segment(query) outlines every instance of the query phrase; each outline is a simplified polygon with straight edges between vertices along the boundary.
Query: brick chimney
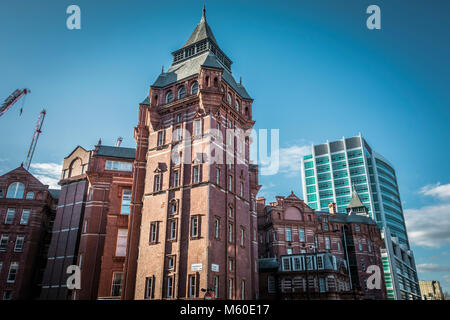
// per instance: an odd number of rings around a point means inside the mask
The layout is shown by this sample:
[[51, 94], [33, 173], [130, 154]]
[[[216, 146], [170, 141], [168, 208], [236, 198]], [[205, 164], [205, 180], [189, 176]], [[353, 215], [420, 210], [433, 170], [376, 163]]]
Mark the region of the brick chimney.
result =
[[336, 214], [337, 212], [337, 210], [336, 203], [329, 203], [328, 205], [329, 209], [329, 213], [332, 214]]

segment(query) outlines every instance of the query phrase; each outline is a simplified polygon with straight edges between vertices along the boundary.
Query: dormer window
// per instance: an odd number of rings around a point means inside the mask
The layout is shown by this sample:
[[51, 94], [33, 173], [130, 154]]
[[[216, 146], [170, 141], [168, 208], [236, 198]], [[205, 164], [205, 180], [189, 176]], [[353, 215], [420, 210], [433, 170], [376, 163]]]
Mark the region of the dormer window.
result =
[[198, 90], [198, 82], [194, 82], [191, 87], [191, 94], [197, 94]]
[[173, 100], [173, 95], [172, 91], [170, 91], [166, 93], [166, 103], [171, 103]]
[[184, 87], [180, 87], [178, 90], [178, 99], [181, 99], [185, 97], [186, 93], [185, 87], [183, 86]]
[[231, 106], [232, 104], [232, 98], [230, 94], [228, 92], [227, 96], [227, 100], [229, 105]]

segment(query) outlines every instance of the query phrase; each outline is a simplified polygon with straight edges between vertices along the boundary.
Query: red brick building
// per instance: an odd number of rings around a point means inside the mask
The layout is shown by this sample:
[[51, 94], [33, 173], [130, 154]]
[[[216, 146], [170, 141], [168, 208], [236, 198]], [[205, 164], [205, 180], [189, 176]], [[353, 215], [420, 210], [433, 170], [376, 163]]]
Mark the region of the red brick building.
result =
[[118, 147], [103, 146], [99, 144], [93, 150], [86, 173], [89, 184], [89, 189], [83, 221], [81, 227], [80, 243], [78, 253], [78, 264], [81, 270], [81, 289], [74, 290], [73, 300], [120, 299], [122, 289], [123, 269], [125, 259], [128, 230], [128, 222], [130, 209], [133, 163], [135, 156], [135, 149]]
[[56, 206], [59, 190], [49, 190], [48, 185], [44, 185], [21, 166], [0, 177], [0, 299], [6, 300], [15, 299], [33, 299], [39, 296], [48, 248], [50, 242], [52, 225], [55, 217]]
[[203, 290], [209, 289], [218, 299], [254, 299], [258, 297], [257, 254], [257, 221], [255, 205], [255, 197], [258, 190], [257, 179], [258, 168], [249, 163], [249, 141], [241, 131], [252, 129], [252, 100], [241, 83], [236, 82], [231, 72], [231, 61], [220, 48], [206, 20], [204, 11], [200, 22], [184, 46], [173, 53], [173, 62], [170, 69], [161, 73], [150, 89], [149, 96], [139, 107], [139, 121], [135, 131], [137, 147], [132, 194], [131, 223], [128, 239], [124, 299], [203, 299]]
[[336, 213], [335, 204], [330, 204], [330, 212], [316, 212], [292, 193], [287, 197], [277, 197], [277, 201], [266, 206], [264, 197], [257, 199], [259, 239], [260, 293], [263, 298], [310, 299], [385, 299], [386, 295], [382, 275], [381, 277], [381, 289], [368, 289], [365, 282], [372, 273], [367, 273], [367, 268], [372, 264], [382, 269], [380, 248], [383, 243], [380, 232], [375, 223], [368, 215], [367, 209], [361, 202], [358, 195], [354, 192], [346, 214]]

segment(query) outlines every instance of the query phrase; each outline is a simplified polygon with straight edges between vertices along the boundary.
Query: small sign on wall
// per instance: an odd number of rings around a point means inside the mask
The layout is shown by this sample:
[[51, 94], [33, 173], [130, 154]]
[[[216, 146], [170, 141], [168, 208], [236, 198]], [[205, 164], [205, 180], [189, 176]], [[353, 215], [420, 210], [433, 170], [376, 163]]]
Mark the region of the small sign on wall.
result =
[[219, 265], [217, 264], [212, 264], [211, 266], [211, 270], [214, 272], [219, 272]]
[[201, 271], [202, 269], [202, 264], [200, 263], [196, 264], [191, 264], [191, 271]]

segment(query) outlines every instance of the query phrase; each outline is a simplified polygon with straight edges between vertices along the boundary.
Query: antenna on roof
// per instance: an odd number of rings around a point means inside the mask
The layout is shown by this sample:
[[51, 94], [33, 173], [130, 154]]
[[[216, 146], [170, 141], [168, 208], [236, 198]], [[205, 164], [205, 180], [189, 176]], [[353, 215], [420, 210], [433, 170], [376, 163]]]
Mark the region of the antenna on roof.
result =
[[162, 65], [162, 72], [160, 73], [164, 74], [164, 65]]
[[123, 139], [122, 137], [118, 137], [115, 143], [115, 147], [120, 147], [121, 143], [122, 143]]
[[240, 85], [242, 85], [242, 76], [240, 76]]

